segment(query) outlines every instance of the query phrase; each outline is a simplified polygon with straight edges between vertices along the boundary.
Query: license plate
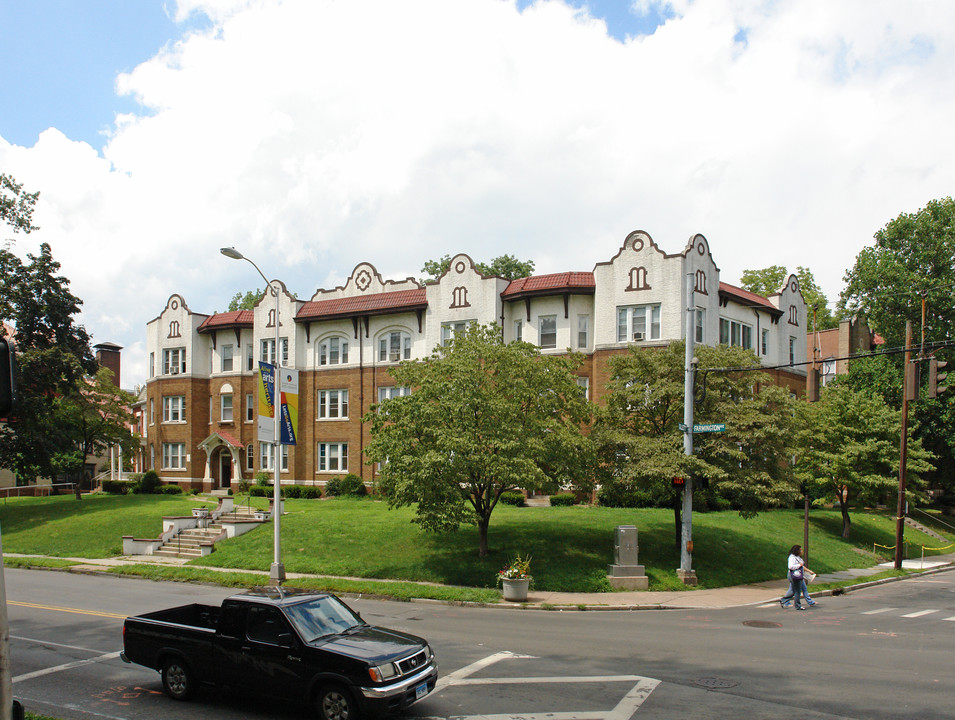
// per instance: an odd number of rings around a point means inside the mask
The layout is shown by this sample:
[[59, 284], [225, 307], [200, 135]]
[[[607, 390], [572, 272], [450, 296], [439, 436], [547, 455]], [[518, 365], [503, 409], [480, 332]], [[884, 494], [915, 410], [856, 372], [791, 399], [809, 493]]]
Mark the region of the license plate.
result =
[[415, 700], [419, 700], [427, 695], [429, 691], [427, 683], [423, 683], [415, 688]]

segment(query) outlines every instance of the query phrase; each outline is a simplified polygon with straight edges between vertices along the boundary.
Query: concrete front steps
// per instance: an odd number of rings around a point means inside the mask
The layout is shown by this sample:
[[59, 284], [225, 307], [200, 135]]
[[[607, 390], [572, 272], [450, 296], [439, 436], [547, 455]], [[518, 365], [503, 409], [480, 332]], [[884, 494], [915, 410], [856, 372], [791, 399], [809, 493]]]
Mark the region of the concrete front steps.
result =
[[163, 531], [157, 539], [138, 539], [131, 536], [123, 536], [123, 554], [127, 556], [138, 555], [150, 555], [162, 558], [189, 560], [207, 555], [214, 551], [214, 546], [217, 541], [239, 535], [254, 529], [271, 518], [272, 507], [267, 512], [244, 506], [235, 506], [231, 497], [221, 498], [216, 509], [194, 508], [191, 516], [163, 517]]

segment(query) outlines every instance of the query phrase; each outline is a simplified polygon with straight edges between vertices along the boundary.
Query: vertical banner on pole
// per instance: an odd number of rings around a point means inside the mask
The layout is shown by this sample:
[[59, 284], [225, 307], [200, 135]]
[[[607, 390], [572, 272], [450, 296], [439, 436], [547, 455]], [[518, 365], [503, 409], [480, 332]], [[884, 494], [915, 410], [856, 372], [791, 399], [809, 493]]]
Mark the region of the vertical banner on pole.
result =
[[261, 442], [274, 443], [274, 406], [273, 401], [275, 394], [275, 365], [259, 361], [258, 414], [257, 412], [258, 439]]
[[280, 371], [281, 411], [280, 428], [281, 432], [280, 441], [282, 445], [296, 445], [298, 419], [299, 385], [298, 370], [283, 368]]

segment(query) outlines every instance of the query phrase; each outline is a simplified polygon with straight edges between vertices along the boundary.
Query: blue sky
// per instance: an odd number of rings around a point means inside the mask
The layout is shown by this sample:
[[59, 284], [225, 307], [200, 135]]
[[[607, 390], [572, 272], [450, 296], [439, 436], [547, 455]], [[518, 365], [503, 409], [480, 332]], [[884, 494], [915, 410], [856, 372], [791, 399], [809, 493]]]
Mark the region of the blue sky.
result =
[[[142, 111], [133, 98], [116, 94], [116, 75], [129, 71], [190, 31], [210, 26], [207, 17], [194, 12], [188, 19], [178, 24], [167, 10], [168, 0], [0, 0], [0, 67], [17, 70], [0, 73], [0, 133], [11, 143], [31, 147], [41, 131], [54, 126], [73, 139], [82, 140], [99, 149], [117, 114]], [[609, 34], [619, 39], [650, 33], [664, 20], [657, 10], [639, 17], [626, 0], [574, 0], [575, 7], [586, 5], [592, 16], [605, 20]], [[518, 0], [517, 5], [522, 10], [534, 0]]]
[[50, 127], [57, 127], [68, 136], [98, 147], [104, 143], [103, 133], [111, 129], [116, 113], [136, 112], [138, 108], [133, 98], [118, 96], [115, 89], [116, 77], [153, 56], [161, 48], [200, 24], [204, 18], [196, 16], [193, 22], [178, 24], [165, 12], [166, 1], [153, 0], [0, 0], [0, 66], [6, 69], [0, 76], [0, 134], [12, 143], [27, 146], [34, 145], [40, 132]]
[[124, 385], [130, 386], [146, 377], [145, 326], [177, 292], [195, 313], [223, 310], [234, 293], [257, 286], [247, 267], [222, 259], [219, 247], [234, 245], [303, 301], [343, 283], [357, 264], [369, 261], [386, 280], [419, 277], [425, 261], [461, 251], [484, 263], [504, 253], [535, 262], [537, 273], [590, 270], [613, 257], [630, 231], [645, 230], [665, 253], [679, 253], [696, 232], [706, 236], [723, 280], [737, 285], [744, 269], [807, 266], [832, 302], [858, 253], [889, 220], [952, 193], [955, 182], [955, 3], [932, 0], [633, 0], [0, 0], [0, 170], [40, 195], [34, 219], [41, 231], [17, 237], [12, 250], [24, 256], [46, 241], [84, 305], [81, 319], [96, 341], [122, 344]]

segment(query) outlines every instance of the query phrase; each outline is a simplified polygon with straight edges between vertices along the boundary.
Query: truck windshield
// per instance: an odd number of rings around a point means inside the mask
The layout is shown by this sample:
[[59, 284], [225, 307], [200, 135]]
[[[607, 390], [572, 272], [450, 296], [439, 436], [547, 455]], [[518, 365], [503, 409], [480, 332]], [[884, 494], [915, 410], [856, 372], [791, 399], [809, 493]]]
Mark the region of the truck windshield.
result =
[[353, 627], [364, 624], [360, 618], [349, 608], [335, 597], [324, 597], [286, 607], [286, 613], [301, 637], [309, 642], [324, 636], [344, 632]]

